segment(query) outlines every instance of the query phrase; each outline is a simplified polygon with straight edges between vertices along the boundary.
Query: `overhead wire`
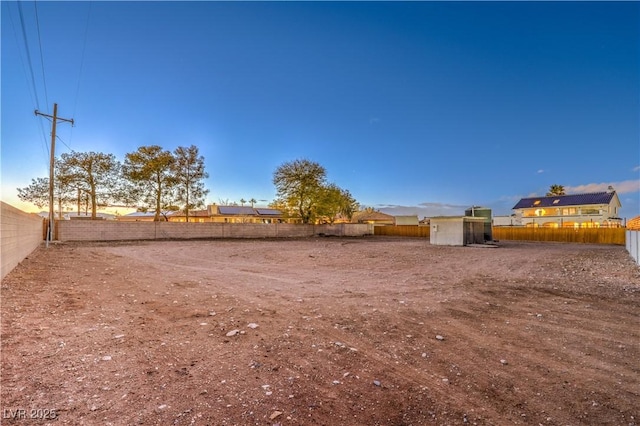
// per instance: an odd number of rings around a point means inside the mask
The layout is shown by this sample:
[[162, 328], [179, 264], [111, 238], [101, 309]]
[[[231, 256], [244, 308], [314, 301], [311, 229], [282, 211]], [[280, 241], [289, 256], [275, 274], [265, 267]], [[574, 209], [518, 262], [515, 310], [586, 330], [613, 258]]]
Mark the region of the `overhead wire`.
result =
[[58, 135], [56, 135], [56, 139], [60, 141], [64, 146], [72, 152], [74, 152], [74, 150]]
[[[33, 68], [30, 52], [23, 11], [22, 10], [21, 2], [15, 2], [17, 3], [21, 26], [23, 39], [27, 56], [27, 60], [29, 71], [31, 78], [31, 85], [33, 90], [32, 94], [32, 100], [35, 104], [35, 110], [41, 110], [40, 106]], [[40, 126], [43, 137], [44, 147], [48, 157], [50, 156], [49, 149], [47, 142], [47, 138], [41, 118], [38, 122]], [[14, 30], [14, 34], [17, 42], [18, 38], [13, 20], [9, 12], [10, 19]], [[20, 54], [21, 61], [24, 70], [25, 66]], [[27, 79], [27, 86], [29, 86], [29, 78], [25, 75]]]
[[[89, 1], [89, 5], [87, 13], [87, 18], [86, 22], [84, 35], [83, 40], [83, 45], [79, 70], [78, 75], [78, 79], [73, 109], [73, 117], [77, 116], [76, 115], [77, 107], [79, 96], [82, 74], [85, 56], [88, 34], [92, 3], [93, 2]], [[73, 125], [71, 129], [69, 142], [71, 143], [72, 138], [73, 134]]]
[[42, 45], [41, 35], [39, 21], [37, 6], [37, 1], [34, 0], [34, 4], [36, 23], [37, 28], [38, 40], [40, 55], [42, 74], [43, 83], [45, 95], [45, 99], [47, 106], [49, 105], [48, 96], [47, 86], [46, 81], [46, 76], [44, 64], [44, 59]]

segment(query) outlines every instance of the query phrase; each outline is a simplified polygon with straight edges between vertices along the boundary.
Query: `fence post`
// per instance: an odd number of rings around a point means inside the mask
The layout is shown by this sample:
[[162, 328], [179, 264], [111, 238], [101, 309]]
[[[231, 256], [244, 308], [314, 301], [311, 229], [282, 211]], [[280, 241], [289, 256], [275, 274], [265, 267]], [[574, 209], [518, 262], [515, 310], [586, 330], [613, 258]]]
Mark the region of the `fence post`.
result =
[[625, 245], [628, 252], [633, 259], [640, 265], [640, 231], [631, 230], [627, 230], [625, 234]]

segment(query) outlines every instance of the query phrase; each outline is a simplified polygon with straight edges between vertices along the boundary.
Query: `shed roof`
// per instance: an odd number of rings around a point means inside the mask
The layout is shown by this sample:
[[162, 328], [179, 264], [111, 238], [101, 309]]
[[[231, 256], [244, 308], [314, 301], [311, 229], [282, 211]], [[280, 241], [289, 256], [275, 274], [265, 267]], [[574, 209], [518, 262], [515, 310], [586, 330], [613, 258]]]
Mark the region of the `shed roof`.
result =
[[537, 207], [554, 207], [563, 206], [586, 205], [592, 205], [609, 204], [615, 195], [615, 191], [610, 192], [600, 192], [577, 194], [555, 196], [535, 197], [522, 198], [512, 209], [517, 209]]

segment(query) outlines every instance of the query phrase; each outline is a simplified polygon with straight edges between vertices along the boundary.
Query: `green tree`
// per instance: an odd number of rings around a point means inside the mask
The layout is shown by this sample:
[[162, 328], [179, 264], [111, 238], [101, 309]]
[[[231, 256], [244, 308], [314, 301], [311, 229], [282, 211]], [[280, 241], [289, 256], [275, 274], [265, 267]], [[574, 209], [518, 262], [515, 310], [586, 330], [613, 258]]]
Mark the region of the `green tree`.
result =
[[203, 206], [205, 198], [209, 191], [205, 188], [203, 180], [210, 176], [205, 172], [204, 157], [199, 155], [198, 147], [192, 145], [189, 147], [178, 147], [174, 152], [173, 174], [175, 178], [177, 202], [183, 204], [187, 223], [189, 220], [189, 211], [196, 208]]
[[547, 196], [559, 196], [566, 195], [564, 186], [556, 184], [552, 184], [554, 185], [551, 185], [549, 190], [546, 195]]
[[87, 194], [91, 203], [92, 219], [96, 219], [98, 205], [106, 205], [115, 198], [116, 190], [119, 180], [121, 165], [116, 159], [114, 155], [95, 152], [74, 152], [68, 153], [62, 153], [60, 161], [60, 173], [61, 177], [71, 184], [79, 193], [83, 192]]
[[317, 202], [316, 209], [316, 216], [332, 224], [340, 215], [350, 220], [355, 212], [358, 210], [358, 204], [349, 192], [341, 188], [334, 184], [328, 184], [321, 188]]
[[141, 146], [134, 152], [126, 154], [123, 169], [123, 176], [133, 184], [129, 189], [135, 192], [136, 199], [143, 199], [146, 204], [155, 206], [155, 212], [154, 221], [159, 221], [163, 207], [171, 205], [170, 199], [173, 195], [173, 191], [176, 184], [176, 179], [173, 172], [175, 159], [170, 151], [163, 150], [163, 148], [157, 145], [152, 145], [148, 146]]
[[[59, 218], [62, 219], [63, 207], [72, 205], [75, 200], [75, 191], [68, 176], [61, 174], [61, 159], [57, 158], [54, 164], [54, 203], [58, 203], [58, 210]], [[31, 180], [31, 184], [23, 188], [17, 188], [19, 199], [25, 202], [29, 202], [42, 209], [49, 204], [49, 178], [43, 178], [39, 177]]]
[[290, 206], [294, 206], [303, 223], [311, 223], [314, 218], [314, 210], [316, 206], [320, 192], [325, 182], [326, 176], [326, 169], [319, 164], [305, 159], [301, 159], [285, 163], [278, 167], [274, 173], [273, 180], [277, 193], [277, 199], [276, 204], [280, 204]]
[[244, 205], [247, 201], [243, 198], [242, 198], [239, 200], [241, 204], [241, 206], [245, 206]]
[[252, 209], [254, 206], [256, 202], [257, 204], [257, 200], [256, 199], [252, 197], [250, 200], [247, 201], [251, 204]]

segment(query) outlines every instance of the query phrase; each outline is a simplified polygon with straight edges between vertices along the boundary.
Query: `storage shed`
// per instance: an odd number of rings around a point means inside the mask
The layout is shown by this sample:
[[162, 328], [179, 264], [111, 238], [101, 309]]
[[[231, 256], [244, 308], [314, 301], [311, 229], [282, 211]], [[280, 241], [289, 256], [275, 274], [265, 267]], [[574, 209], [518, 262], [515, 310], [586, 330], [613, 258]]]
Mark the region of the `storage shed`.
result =
[[485, 222], [484, 227], [484, 241], [492, 241], [492, 210], [488, 208], [477, 206], [473, 206], [465, 210], [465, 216], [476, 217], [480, 217], [484, 218]]
[[481, 217], [461, 216], [446, 216], [444, 217], [432, 217], [430, 223], [431, 227], [430, 232], [430, 244], [437, 245], [463, 246], [471, 244], [485, 244], [485, 218]]

